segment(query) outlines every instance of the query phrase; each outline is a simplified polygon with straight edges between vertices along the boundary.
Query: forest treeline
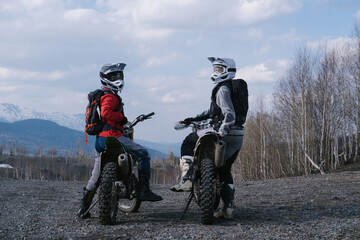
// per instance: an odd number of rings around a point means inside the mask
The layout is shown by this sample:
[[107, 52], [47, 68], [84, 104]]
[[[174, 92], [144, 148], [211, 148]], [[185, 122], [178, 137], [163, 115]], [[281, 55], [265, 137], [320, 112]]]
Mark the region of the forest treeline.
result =
[[[89, 156], [85, 155], [81, 158], [72, 157], [48, 156], [24, 156], [20, 155], [16, 156], [4, 155], [0, 155], [0, 164], [4, 164], [4, 168], [0, 167], [0, 178], [11, 178], [27, 180], [33, 179], [44, 180], [69, 181], [86, 181], [90, 178], [94, 160]], [[152, 161], [151, 172], [151, 183], [162, 184], [166, 184], [175, 183], [179, 177], [179, 173], [174, 155], [170, 154], [168, 159], [156, 159]], [[134, 169], [135, 174], [137, 174], [136, 167]]]
[[[279, 76], [278, 84], [273, 94], [271, 110], [266, 110], [264, 100], [258, 99], [259, 110], [255, 112], [249, 112], [245, 127], [245, 134], [243, 147], [236, 160], [232, 169], [235, 181], [275, 178], [290, 176], [296, 176], [313, 173], [325, 173], [342, 165], [359, 161], [360, 79], [360, 24], [355, 23], [352, 36], [333, 46], [325, 42], [315, 48], [310, 48], [305, 44], [297, 49], [294, 60], [284, 76]], [[47, 155], [49, 159], [41, 164], [33, 160], [17, 162], [17, 166], [27, 169], [17, 173], [11, 172], [21, 178], [41, 178], [46, 175], [50, 179], [75, 180], [88, 180], [94, 159], [84, 154], [83, 149], [78, 148], [75, 156], [57, 161], [65, 161], [65, 165], [50, 163], [55, 161], [57, 153], [56, 149], [49, 149], [46, 154], [41, 148], [38, 157]], [[177, 161], [171, 152], [167, 160], [155, 159], [152, 163], [152, 183], [170, 184], [178, 181], [180, 173]], [[26, 155], [26, 149], [13, 147], [9, 150], [10, 155]], [[64, 175], [69, 159], [77, 166], [75, 171], [70, 170]], [[41, 170], [35, 173], [30, 166], [38, 164]], [[0, 156], [4, 150], [4, 146], [0, 146]], [[81, 177], [76, 172], [82, 172]], [[86, 166], [83, 170], [80, 166]]]
[[271, 112], [264, 109], [264, 101], [259, 101], [259, 111], [248, 116], [245, 131], [244, 146], [240, 153], [233, 169], [236, 173], [236, 177], [242, 180], [274, 178], [285, 176], [293, 176], [307, 174], [314, 172], [324, 173], [337, 168], [341, 165], [359, 161], [360, 75], [360, 24], [356, 23], [351, 37], [340, 42], [333, 46], [324, 41], [316, 50], [305, 45], [297, 50], [294, 61], [280, 81], [274, 91]]

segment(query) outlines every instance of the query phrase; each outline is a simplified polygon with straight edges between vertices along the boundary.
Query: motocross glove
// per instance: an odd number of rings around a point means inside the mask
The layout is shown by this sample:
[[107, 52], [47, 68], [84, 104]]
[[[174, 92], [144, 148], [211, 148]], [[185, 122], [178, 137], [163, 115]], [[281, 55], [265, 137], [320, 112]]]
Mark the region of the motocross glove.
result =
[[227, 135], [227, 133], [223, 131], [218, 131], [218, 135], [219, 133], [220, 137], [223, 137]]
[[124, 116], [120, 122], [121, 125], [125, 125], [128, 121], [127, 117]]

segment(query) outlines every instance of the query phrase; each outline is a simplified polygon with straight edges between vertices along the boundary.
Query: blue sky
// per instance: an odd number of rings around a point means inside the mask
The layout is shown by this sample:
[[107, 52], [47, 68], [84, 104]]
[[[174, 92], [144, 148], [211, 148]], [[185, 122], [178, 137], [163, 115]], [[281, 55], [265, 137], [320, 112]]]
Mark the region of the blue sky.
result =
[[121, 95], [125, 104], [125, 112], [130, 120], [142, 113], [155, 112], [156, 114], [152, 120], [139, 124], [135, 132], [135, 138], [156, 142], [179, 142], [188, 134], [188, 130], [176, 131], [172, 128], [176, 121], [198, 114], [209, 106], [212, 86], [210, 78], [212, 68], [206, 57], [213, 56], [231, 57], [237, 62], [237, 75], [248, 81], [250, 96], [250, 110], [257, 111], [257, 99], [263, 99], [270, 108], [273, 89], [291, 64], [296, 52], [296, 48], [307, 44], [315, 48], [324, 42], [332, 46], [349, 39], [355, 21], [360, 19], [360, 0], [354, 0], [205, 0], [134, 0], [130, 1], [116, 0], [10, 0], [0, 0], [0, 103], [10, 103], [44, 112], [63, 112], [71, 114], [83, 113], [87, 101], [86, 96], [88, 92], [100, 86], [98, 74], [102, 64], [113, 62], [123, 62], [127, 64], [125, 71], [125, 86]]

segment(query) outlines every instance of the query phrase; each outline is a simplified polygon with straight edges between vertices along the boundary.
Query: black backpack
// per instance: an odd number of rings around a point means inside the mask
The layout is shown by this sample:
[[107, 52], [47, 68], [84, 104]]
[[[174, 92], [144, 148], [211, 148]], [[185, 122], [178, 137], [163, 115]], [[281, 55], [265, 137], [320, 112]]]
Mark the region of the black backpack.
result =
[[87, 134], [92, 135], [96, 135], [100, 133], [103, 129], [106, 123], [101, 121], [100, 108], [100, 103], [101, 95], [102, 97], [105, 93], [112, 92], [100, 89], [95, 89], [97, 90], [91, 91], [88, 95], [88, 104], [86, 108], [85, 115], [85, 140], [87, 145]]
[[248, 110], [249, 107], [248, 102], [248, 89], [246, 81], [242, 79], [235, 79], [231, 81], [232, 83], [232, 94], [231, 96], [234, 107], [236, 114], [236, 118], [235, 125], [241, 126], [245, 123]]
[[[228, 80], [218, 84], [213, 90], [212, 95], [212, 102], [219, 108], [216, 104], [216, 102], [215, 97], [218, 90], [221, 86], [225, 85], [229, 87], [231, 91], [231, 97], [235, 112], [236, 117], [235, 124], [235, 125], [240, 126], [241, 126], [245, 123], [248, 110], [249, 106], [248, 105], [248, 92], [247, 83], [242, 79], [234, 79], [232, 80]], [[218, 109], [215, 114], [219, 114], [221, 113], [220, 109]]]

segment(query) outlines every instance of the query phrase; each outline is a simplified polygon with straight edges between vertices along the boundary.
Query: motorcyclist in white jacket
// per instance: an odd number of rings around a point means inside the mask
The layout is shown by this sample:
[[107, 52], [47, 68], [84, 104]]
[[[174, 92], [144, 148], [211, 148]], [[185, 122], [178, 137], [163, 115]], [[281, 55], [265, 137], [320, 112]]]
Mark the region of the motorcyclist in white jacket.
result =
[[235, 124], [236, 116], [234, 106], [231, 97], [231, 90], [228, 83], [235, 78], [236, 69], [234, 60], [229, 58], [221, 58], [209, 57], [210, 62], [211, 60], [214, 71], [211, 77], [212, 82], [216, 84], [212, 92], [212, 99], [210, 108], [193, 118], [186, 118], [182, 123], [189, 124], [193, 121], [199, 121], [211, 119], [211, 127], [190, 133], [184, 140], [181, 147], [180, 168], [182, 172], [180, 182], [171, 188], [172, 191], [178, 192], [191, 190], [192, 183], [190, 178], [192, 174], [192, 164], [195, 145], [197, 140], [207, 132], [213, 131], [218, 133], [226, 143], [226, 160], [225, 164], [220, 171], [220, 180], [222, 184], [221, 197], [223, 203], [223, 207], [214, 213], [214, 217], [221, 218], [233, 218], [233, 204], [234, 194], [233, 179], [231, 173], [231, 168], [242, 146], [244, 133], [243, 126], [238, 126]]

